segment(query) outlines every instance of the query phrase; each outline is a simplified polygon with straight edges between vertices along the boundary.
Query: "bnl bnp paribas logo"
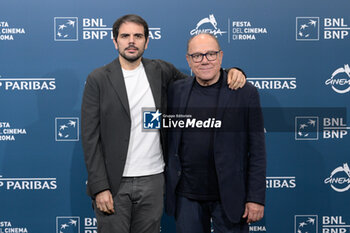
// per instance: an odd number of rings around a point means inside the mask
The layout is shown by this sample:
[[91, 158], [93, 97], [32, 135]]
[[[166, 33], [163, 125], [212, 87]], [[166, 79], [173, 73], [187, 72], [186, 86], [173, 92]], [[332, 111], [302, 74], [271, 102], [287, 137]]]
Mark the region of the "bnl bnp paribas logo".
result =
[[80, 233], [80, 217], [76, 216], [60, 216], [56, 217], [56, 233]]
[[26, 177], [16, 178], [4, 177], [0, 174], [0, 189], [9, 190], [23, 191], [32, 190], [56, 190], [57, 188], [57, 179], [52, 177], [48, 178], [39, 177], [31, 178]]
[[7, 91], [11, 92], [14, 91], [52, 91], [56, 89], [56, 82], [55, 78], [50, 77], [46, 78], [42, 78], [16, 77], [17, 78], [9, 77], [5, 77], [0, 75], [0, 91]]
[[[78, 17], [54, 17], [54, 41], [78, 41], [80, 37], [84, 40], [96, 40], [113, 39], [113, 35], [112, 28], [106, 25], [103, 18], [84, 18], [80, 19], [81, 23], [80, 28], [81, 34], [79, 34], [79, 21]], [[149, 27], [149, 39], [156, 40], [161, 39], [161, 27]]]
[[79, 141], [79, 118], [77, 117], [56, 117], [55, 120], [55, 140], [58, 141]]
[[[348, 37], [350, 28], [345, 22], [344, 18], [331, 18], [309, 17], [296, 17], [296, 41], [319, 41], [321, 38], [325, 40], [342, 40]], [[320, 26], [321, 22], [323, 22], [323, 26]], [[321, 28], [323, 29], [323, 33], [321, 32]]]
[[248, 76], [247, 81], [254, 85], [255, 87], [261, 90], [293, 90], [297, 88], [297, 81], [296, 77], [249, 77]]
[[319, 228], [320, 228], [320, 232], [325, 233], [345, 233], [349, 232], [350, 228], [350, 225], [347, 224], [344, 219], [343, 216], [320, 216], [322, 223], [318, 223], [318, 215], [295, 215], [294, 218], [294, 233], [318, 233]]
[[[319, 140], [319, 135], [321, 131], [323, 139], [341, 139], [345, 137], [348, 133], [349, 128], [345, 122], [345, 118], [340, 117], [332, 118], [327, 117], [321, 118], [317, 116], [296, 116], [295, 119], [295, 140]], [[322, 124], [322, 128], [320, 130], [320, 120]]]
[[318, 216], [316, 215], [295, 215], [294, 218], [295, 227], [294, 228], [294, 233], [318, 233]]
[[78, 41], [78, 18], [76, 17], [54, 17], [54, 36], [55, 34], [54, 40], [57, 41]]
[[340, 67], [335, 70], [332, 74], [330, 78], [325, 81], [325, 84], [331, 86], [334, 92], [335, 91], [336, 93], [343, 94], [348, 93], [350, 90], [350, 68], [348, 64], [345, 64], [344, 67]]

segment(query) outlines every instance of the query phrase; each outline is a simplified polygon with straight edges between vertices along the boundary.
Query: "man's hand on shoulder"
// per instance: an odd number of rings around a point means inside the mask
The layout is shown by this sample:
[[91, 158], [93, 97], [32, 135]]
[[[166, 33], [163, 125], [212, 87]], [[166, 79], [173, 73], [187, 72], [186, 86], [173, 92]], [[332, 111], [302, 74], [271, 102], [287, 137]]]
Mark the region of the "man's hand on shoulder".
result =
[[101, 211], [109, 214], [113, 214], [115, 210], [114, 209], [114, 204], [112, 195], [110, 191], [111, 190], [106, 190], [101, 192], [96, 195], [96, 202], [97, 208]]
[[242, 88], [245, 84], [246, 82], [246, 78], [244, 73], [240, 70], [236, 68], [232, 68], [228, 70], [228, 76], [227, 81], [230, 89], [237, 90], [238, 88]]
[[247, 218], [247, 223], [250, 223], [258, 221], [262, 219], [264, 215], [264, 206], [260, 204], [251, 202], [247, 202], [245, 206], [245, 211], [243, 216], [242, 216], [243, 218]]

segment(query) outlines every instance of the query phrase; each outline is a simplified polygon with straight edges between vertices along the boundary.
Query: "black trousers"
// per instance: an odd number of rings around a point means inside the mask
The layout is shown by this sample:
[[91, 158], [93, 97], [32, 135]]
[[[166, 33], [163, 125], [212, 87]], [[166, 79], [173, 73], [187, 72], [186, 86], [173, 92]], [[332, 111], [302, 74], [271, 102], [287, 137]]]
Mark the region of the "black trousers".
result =
[[186, 198], [178, 195], [177, 199], [176, 220], [176, 229], [177, 233], [211, 233], [211, 229], [212, 227], [215, 233], [248, 233], [249, 231], [248, 224], [245, 222], [235, 224], [229, 221], [225, 214], [221, 204], [219, 201], [197, 201]]

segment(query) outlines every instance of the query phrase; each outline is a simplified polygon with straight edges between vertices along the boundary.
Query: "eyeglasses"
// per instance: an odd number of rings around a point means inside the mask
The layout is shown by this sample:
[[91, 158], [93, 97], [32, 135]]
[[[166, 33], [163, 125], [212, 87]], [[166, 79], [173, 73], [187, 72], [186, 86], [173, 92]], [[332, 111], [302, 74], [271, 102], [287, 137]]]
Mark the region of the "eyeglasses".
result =
[[202, 61], [204, 57], [205, 56], [208, 61], [213, 61], [217, 59], [217, 55], [221, 50], [217, 51], [210, 51], [204, 54], [203, 53], [199, 53], [189, 54], [187, 55], [191, 57], [193, 62], [198, 63]]

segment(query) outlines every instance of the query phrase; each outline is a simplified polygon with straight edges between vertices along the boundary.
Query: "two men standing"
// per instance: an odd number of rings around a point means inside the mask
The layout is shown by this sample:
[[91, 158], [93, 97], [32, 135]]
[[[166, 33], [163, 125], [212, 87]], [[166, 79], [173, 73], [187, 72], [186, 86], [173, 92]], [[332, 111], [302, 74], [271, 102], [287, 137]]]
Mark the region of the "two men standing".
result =
[[[183, 79], [187, 77], [170, 64], [160, 60], [150, 60], [141, 57], [148, 44], [148, 25], [142, 18], [136, 15], [127, 15], [118, 19], [113, 25], [114, 43], [119, 53], [119, 57], [107, 65], [95, 70], [88, 76], [85, 86], [82, 105], [82, 135], [83, 147], [88, 176], [87, 192], [92, 197], [95, 212], [97, 219], [99, 233], [154, 233], [160, 231], [160, 220], [163, 212], [164, 168], [163, 151], [165, 151], [166, 136], [163, 130], [155, 132], [141, 132], [142, 107], [154, 107], [165, 113], [167, 109], [167, 91], [169, 84], [175, 80]], [[229, 73], [239, 76], [237, 86], [244, 86], [245, 78], [241, 73], [231, 69]]]

